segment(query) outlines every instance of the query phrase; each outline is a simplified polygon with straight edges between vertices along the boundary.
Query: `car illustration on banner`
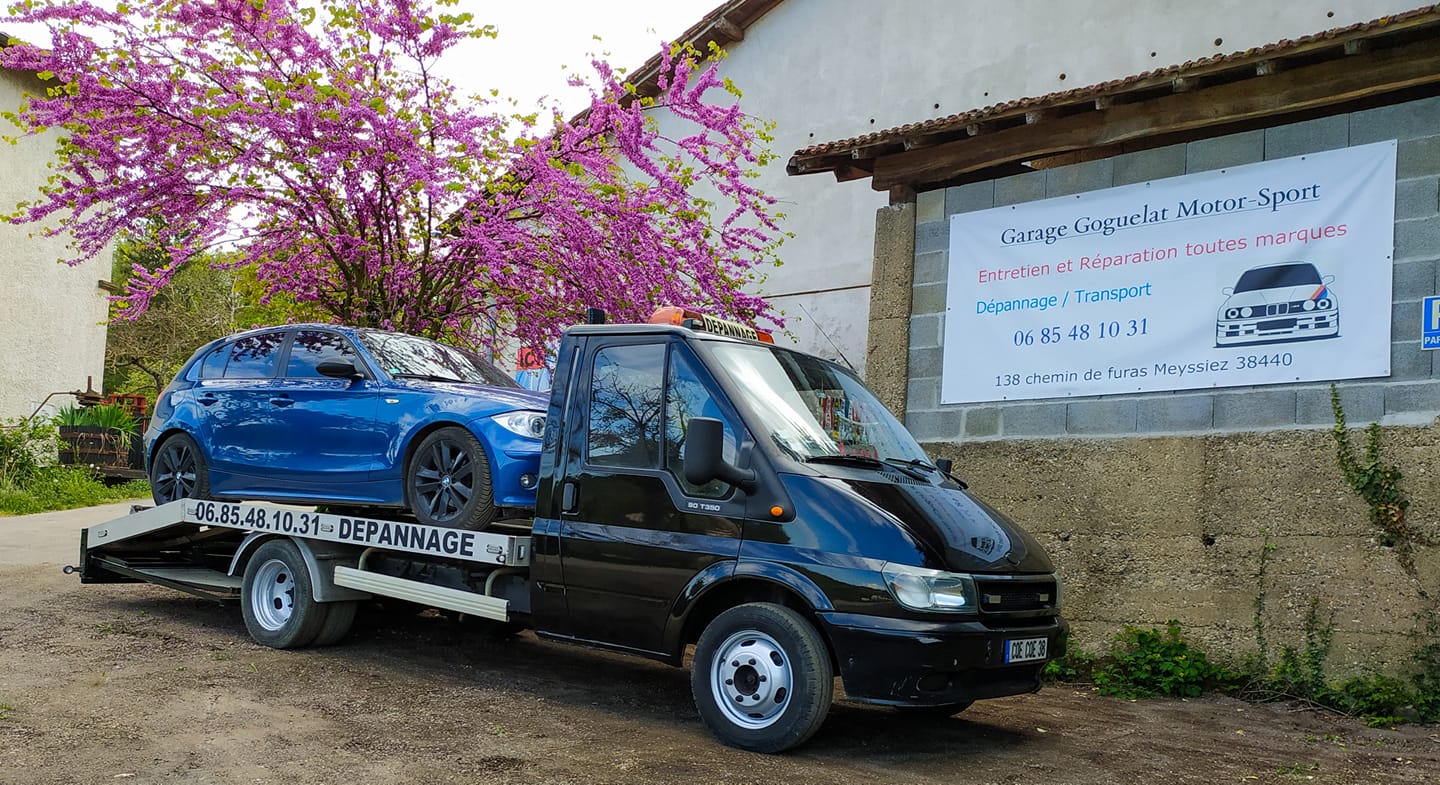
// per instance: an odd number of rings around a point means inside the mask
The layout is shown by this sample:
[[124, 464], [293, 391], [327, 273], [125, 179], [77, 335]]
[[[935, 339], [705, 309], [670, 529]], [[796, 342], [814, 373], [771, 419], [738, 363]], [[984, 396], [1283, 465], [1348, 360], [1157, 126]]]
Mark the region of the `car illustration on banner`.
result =
[[1334, 279], [1333, 275], [1323, 276], [1311, 262], [1293, 261], [1254, 267], [1245, 271], [1234, 286], [1222, 289], [1227, 298], [1218, 310], [1216, 328], [1216, 346], [1288, 342], [1335, 337], [1339, 335], [1338, 299], [1330, 286]]

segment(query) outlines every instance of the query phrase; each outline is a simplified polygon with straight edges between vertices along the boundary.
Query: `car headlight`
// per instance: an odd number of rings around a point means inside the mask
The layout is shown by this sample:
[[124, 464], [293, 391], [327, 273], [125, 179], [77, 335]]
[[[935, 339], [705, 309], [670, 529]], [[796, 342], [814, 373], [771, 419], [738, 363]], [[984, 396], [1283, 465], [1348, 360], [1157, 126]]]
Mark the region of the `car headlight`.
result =
[[1321, 310], [1325, 310], [1331, 308], [1333, 303], [1330, 299], [1326, 298], [1322, 298], [1316, 302], [1316, 307]]
[[1240, 309], [1240, 314], [1242, 318], [1248, 318], [1252, 315], [1253, 311], [1251, 307], [1244, 307]]
[[971, 614], [978, 613], [978, 599], [973, 578], [968, 575], [891, 563], [887, 563], [882, 569], [882, 574], [888, 588], [898, 603], [913, 610]]
[[1302, 305], [1302, 309], [1306, 311], [1314, 310], [1316, 306], [1315, 301], [1309, 300], [1305, 300]]
[[1240, 315], [1240, 311], [1236, 308], [1228, 308], [1226, 312], [1225, 318], [1231, 320], [1237, 319]]
[[546, 418], [545, 413], [530, 411], [516, 411], [492, 417], [492, 420], [507, 430], [520, 436], [528, 438], [541, 439], [545, 430]]

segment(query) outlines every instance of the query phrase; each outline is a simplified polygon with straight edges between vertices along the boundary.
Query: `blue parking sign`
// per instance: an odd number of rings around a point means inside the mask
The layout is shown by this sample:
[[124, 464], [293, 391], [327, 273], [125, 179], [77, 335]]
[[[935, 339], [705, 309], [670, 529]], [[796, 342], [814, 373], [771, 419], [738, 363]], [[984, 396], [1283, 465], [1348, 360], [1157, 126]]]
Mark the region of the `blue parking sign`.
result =
[[1422, 349], [1440, 349], [1440, 296], [1430, 296], [1423, 299], [1422, 326]]

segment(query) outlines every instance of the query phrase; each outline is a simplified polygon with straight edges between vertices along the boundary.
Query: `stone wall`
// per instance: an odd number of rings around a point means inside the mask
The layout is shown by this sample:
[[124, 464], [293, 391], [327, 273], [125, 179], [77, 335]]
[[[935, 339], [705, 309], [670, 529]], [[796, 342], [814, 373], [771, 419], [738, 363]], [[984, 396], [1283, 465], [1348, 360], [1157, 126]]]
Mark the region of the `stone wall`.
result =
[[[1382, 546], [1363, 503], [1351, 493], [1337, 469], [1330, 432], [1294, 430], [1216, 435], [1073, 440], [1021, 440], [926, 444], [932, 454], [956, 458], [957, 471], [976, 493], [1036, 534], [1057, 564], [1063, 584], [1064, 612], [1082, 649], [1100, 651], [1126, 625], [1162, 627], [1169, 618], [1181, 621], [1185, 635], [1215, 657], [1243, 664], [1257, 651], [1257, 599], [1263, 598], [1263, 623], [1271, 663], [1284, 645], [1304, 647], [1305, 618], [1313, 600], [1336, 628], [1330, 670], [1335, 676], [1374, 669], [1404, 671], [1422, 633], [1420, 588], [1440, 597], [1440, 548], [1419, 548], [1419, 585], [1401, 570], [1393, 547]], [[1412, 495], [1412, 521], [1432, 538], [1440, 538], [1440, 449], [1440, 426], [1386, 428], [1383, 453], [1406, 472], [1402, 484]], [[1261, 581], [1261, 555], [1267, 544], [1273, 546]]]
[[[1440, 598], [1440, 548], [1420, 548], [1420, 583], [1406, 575], [1336, 468], [1328, 383], [1313, 383], [962, 405], [939, 404], [948, 264], [948, 218], [952, 214], [1390, 139], [1398, 139], [1391, 376], [1338, 383], [1350, 424], [1382, 423], [1387, 456], [1405, 472], [1413, 523], [1432, 538], [1440, 538], [1440, 361], [1419, 344], [1420, 299], [1440, 291], [1440, 97], [1262, 129], [920, 194], [915, 209], [913, 268], [908, 283], [887, 265], [878, 250], [872, 303], [899, 302], [898, 286], [910, 286], [908, 336], [904, 342], [872, 320], [870, 356], [888, 357], [903, 351], [904, 388], [885, 378], [886, 400], [933, 454], [952, 456], [973, 490], [1043, 537], [1065, 581], [1066, 611], [1082, 649], [1101, 650], [1124, 625], [1160, 626], [1173, 617], [1209, 652], [1239, 662], [1257, 652], [1257, 606], [1272, 660], [1283, 645], [1304, 645], [1304, 618], [1313, 601], [1336, 628], [1331, 671], [1402, 670], [1417, 645], [1424, 592]], [[1260, 557], [1272, 545], [1262, 582]]]

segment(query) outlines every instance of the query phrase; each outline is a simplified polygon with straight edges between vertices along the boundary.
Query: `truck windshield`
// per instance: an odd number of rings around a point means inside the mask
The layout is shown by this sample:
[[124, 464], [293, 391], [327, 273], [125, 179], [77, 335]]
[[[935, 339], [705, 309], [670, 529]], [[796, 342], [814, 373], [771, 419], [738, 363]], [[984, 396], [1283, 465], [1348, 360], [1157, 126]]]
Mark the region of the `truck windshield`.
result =
[[790, 456], [801, 461], [842, 456], [929, 466], [929, 459], [904, 427], [853, 374], [827, 361], [788, 350], [744, 344], [718, 344], [713, 347], [721, 367], [739, 389], [752, 398], [753, 408], [767, 437]]

